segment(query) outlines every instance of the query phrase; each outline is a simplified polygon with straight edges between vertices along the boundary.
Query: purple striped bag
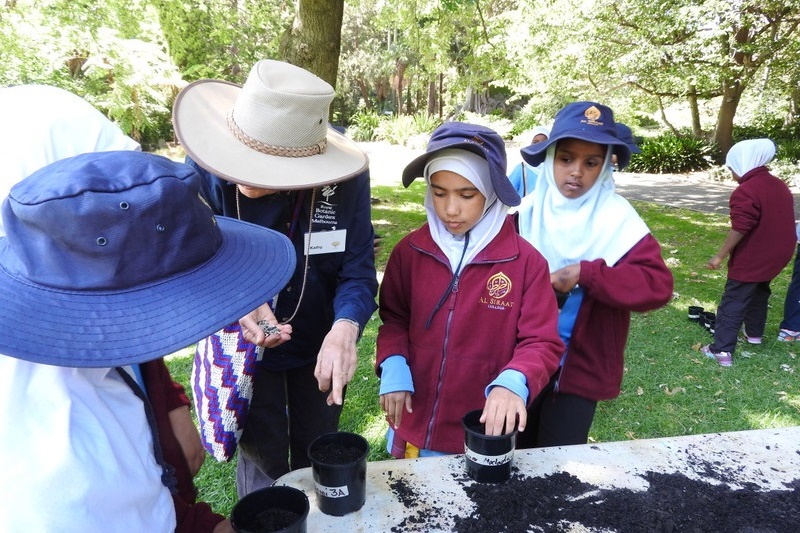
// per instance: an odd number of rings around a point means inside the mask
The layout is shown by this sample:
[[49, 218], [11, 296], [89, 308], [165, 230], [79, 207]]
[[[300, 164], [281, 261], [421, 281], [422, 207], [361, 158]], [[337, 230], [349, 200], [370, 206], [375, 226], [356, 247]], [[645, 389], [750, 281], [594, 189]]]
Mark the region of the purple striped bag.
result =
[[192, 372], [192, 380], [194, 404], [200, 425], [200, 434], [203, 445], [210, 454], [219, 461], [227, 462], [233, 457], [243, 430], [253, 392], [253, 380], [257, 364], [263, 353], [257, 346], [244, 340], [239, 323], [235, 322], [197, 343], [194, 358]]

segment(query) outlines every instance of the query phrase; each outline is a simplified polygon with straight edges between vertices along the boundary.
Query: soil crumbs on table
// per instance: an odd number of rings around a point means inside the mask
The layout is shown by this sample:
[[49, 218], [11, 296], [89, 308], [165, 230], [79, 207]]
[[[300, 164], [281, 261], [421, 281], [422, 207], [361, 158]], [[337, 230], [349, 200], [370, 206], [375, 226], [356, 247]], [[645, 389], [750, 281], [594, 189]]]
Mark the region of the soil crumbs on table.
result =
[[[483, 483], [465, 484], [463, 488], [476, 507], [470, 516], [455, 517], [454, 533], [510, 533], [592, 531], [623, 533], [705, 533], [709, 532], [752, 533], [795, 533], [800, 523], [800, 479], [787, 485], [787, 490], [761, 490], [754, 484], [740, 485], [744, 488], [734, 488], [723, 481], [713, 483], [688, 478], [684, 474], [647, 472], [642, 476], [649, 484], [648, 490], [602, 489], [563, 471], [540, 477], [528, 477], [515, 472], [509, 481], [497, 484]], [[433, 512], [421, 513], [405, 519], [393, 532], [418, 531], [441, 527], [441, 517], [449, 511], [443, 508], [437, 513], [435, 507]], [[408, 509], [414, 507], [415, 491], [401, 480], [394, 480], [391, 487]]]

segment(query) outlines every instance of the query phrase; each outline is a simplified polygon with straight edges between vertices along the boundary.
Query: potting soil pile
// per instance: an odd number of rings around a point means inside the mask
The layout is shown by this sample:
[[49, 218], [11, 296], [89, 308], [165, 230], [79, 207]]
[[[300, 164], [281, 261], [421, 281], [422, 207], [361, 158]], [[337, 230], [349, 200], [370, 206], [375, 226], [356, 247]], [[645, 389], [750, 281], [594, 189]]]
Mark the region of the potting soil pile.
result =
[[[647, 472], [641, 475], [650, 486], [645, 490], [634, 490], [623, 488], [603, 489], [585, 482], [566, 472], [558, 472], [538, 477], [529, 477], [515, 470], [509, 482], [493, 484], [462, 481], [463, 489], [474, 504], [474, 511], [468, 516], [455, 517], [454, 533], [502, 533], [557, 532], [676, 533], [680, 532], [795, 533], [800, 523], [800, 480], [795, 480], [783, 490], [761, 490], [755, 485], [731, 486], [722, 464], [697, 464], [698, 469], [708, 474], [707, 480], [691, 479], [682, 474]], [[450, 510], [444, 507], [438, 509], [428, 501], [424, 511], [413, 513], [392, 528], [391, 532], [442, 530], [442, 519]], [[418, 493], [407, 483], [399, 478], [390, 482], [391, 488], [407, 508], [414, 509], [419, 503]]]

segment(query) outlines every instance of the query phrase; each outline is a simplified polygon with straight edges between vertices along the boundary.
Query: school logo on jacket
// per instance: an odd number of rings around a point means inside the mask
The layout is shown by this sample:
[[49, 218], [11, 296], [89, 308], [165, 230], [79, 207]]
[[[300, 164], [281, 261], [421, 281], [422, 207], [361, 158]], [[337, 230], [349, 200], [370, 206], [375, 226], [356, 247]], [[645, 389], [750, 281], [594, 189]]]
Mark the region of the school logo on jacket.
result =
[[488, 278], [486, 286], [486, 296], [480, 297], [480, 302], [487, 305], [488, 309], [494, 309], [503, 310], [514, 306], [514, 302], [504, 299], [510, 293], [512, 286], [512, 282], [503, 272], [499, 272]]

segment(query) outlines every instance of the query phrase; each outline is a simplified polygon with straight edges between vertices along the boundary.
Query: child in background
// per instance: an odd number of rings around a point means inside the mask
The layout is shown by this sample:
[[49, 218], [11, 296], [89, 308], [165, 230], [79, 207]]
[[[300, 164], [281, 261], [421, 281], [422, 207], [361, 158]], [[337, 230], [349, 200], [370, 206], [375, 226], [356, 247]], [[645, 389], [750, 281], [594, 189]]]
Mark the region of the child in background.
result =
[[506, 157], [504, 142], [496, 132], [482, 126], [453, 122], [440, 126], [431, 136], [426, 153], [412, 161], [402, 173], [405, 187], [422, 175], [428, 184], [424, 204], [429, 222], [400, 240], [390, 256], [380, 290], [379, 312], [383, 323], [378, 331], [376, 371], [381, 378], [380, 402], [390, 425], [388, 448], [396, 458], [464, 452], [464, 431], [460, 422], [467, 412], [483, 408], [481, 419], [488, 435], [499, 435], [526, 428], [526, 405], [548, 382], [564, 349], [556, 329], [557, 308], [544, 258], [516, 233], [512, 219], [506, 215], [510, 206], [519, 204], [519, 198], [505, 175]]
[[[532, 189], [539, 174], [537, 168], [529, 165], [523, 161], [516, 165], [508, 176], [510, 182], [520, 196], [523, 197]], [[550, 129], [544, 126], [539, 126], [533, 129], [533, 136], [530, 144], [533, 145], [547, 140], [550, 133]]]
[[795, 256], [791, 280], [785, 298], [783, 319], [781, 323], [777, 340], [783, 342], [789, 342], [800, 341], [800, 222], [796, 226], [796, 232], [798, 243], [797, 250]]
[[565, 106], [557, 115], [548, 141], [521, 149], [524, 161], [540, 167], [540, 177], [534, 190], [523, 199], [518, 211], [519, 232], [547, 258], [552, 288], [564, 303], [558, 317], [559, 331], [567, 347], [558, 372], [528, 410], [529, 429], [518, 437], [517, 448], [578, 444], [586, 444], [597, 402], [618, 397], [623, 376], [624, 354], [632, 312], [650, 311], [665, 305], [672, 296], [673, 278], [662, 257], [659, 244], [631, 205], [615, 192], [611, 159], [616, 154], [621, 169], [629, 162], [631, 150], [627, 143], [619, 139], [611, 108], [592, 102], [577, 102]]
[[[617, 137], [621, 140], [626, 143], [632, 154], [638, 154], [642, 151], [637, 144], [630, 127], [625, 124], [616, 121], [616, 127]], [[619, 170], [616, 155], [612, 154], [612, 166], [615, 171]]]
[[766, 324], [771, 282], [791, 260], [797, 240], [794, 228], [794, 201], [788, 186], [770, 173], [765, 165], [773, 159], [776, 150], [773, 142], [768, 139], [752, 139], [736, 143], [727, 154], [726, 163], [738, 185], [729, 199], [731, 228], [719, 252], [710, 259], [707, 265], [709, 269], [719, 269], [722, 262], [729, 255], [727, 280], [717, 313], [713, 343], [702, 347], [701, 352], [724, 367], [730, 367], [740, 328], [748, 343], [760, 345]]

